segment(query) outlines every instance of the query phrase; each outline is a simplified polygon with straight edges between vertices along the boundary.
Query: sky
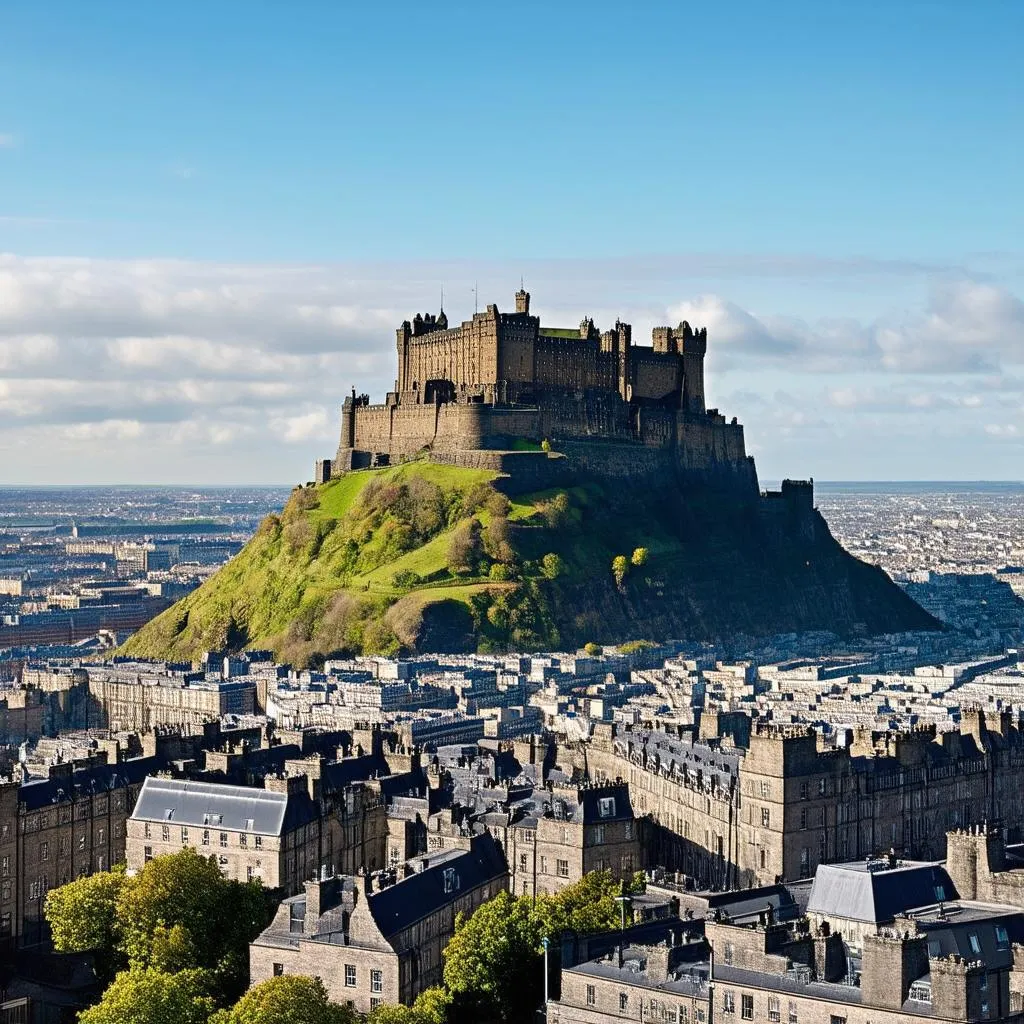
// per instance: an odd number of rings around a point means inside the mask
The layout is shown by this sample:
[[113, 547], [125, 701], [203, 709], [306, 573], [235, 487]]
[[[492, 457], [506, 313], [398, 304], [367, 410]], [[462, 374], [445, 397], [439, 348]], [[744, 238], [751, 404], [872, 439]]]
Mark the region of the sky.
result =
[[340, 402], [352, 386], [379, 399], [394, 380], [394, 327], [417, 311], [437, 311], [442, 290], [449, 320], [469, 318], [475, 297], [508, 309], [522, 277], [544, 323], [631, 321], [635, 341], [682, 319], [708, 328], [708, 401], [742, 422], [762, 479], [881, 480], [1024, 479], [1024, 73], [1019, 56], [1024, 7], [1018, 0], [698, 3], [326, 3], [7, 0], [0, 4], [0, 483], [290, 483], [310, 478], [313, 460], [336, 448]]

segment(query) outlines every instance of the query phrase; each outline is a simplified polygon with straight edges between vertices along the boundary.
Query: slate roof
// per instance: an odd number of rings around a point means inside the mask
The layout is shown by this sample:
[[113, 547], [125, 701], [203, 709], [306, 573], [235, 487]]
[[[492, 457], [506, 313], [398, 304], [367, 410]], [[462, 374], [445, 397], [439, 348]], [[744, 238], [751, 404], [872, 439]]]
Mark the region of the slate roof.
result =
[[506, 878], [507, 866], [504, 856], [488, 832], [474, 837], [470, 850], [452, 850], [427, 858], [427, 867], [392, 885], [370, 894], [367, 898], [372, 915], [384, 937], [389, 938], [415, 922], [429, 916], [446, 905], [453, 904], [460, 893], [468, 892], [495, 878]]
[[915, 862], [885, 869], [868, 870], [864, 863], [820, 865], [816, 870], [807, 906], [808, 913], [875, 924], [884, 923], [911, 909], [957, 899], [958, 893], [944, 868], [938, 863]]
[[[287, 794], [249, 787], [165, 779], [146, 778], [131, 819], [145, 821], [240, 831], [266, 835], [279, 835], [289, 830], [286, 816], [295, 819], [295, 814], [288, 815], [290, 799]], [[303, 802], [295, 800], [296, 793], [291, 802], [296, 805]]]
[[37, 810], [71, 798], [73, 790], [76, 797], [88, 793], [99, 793], [126, 787], [138, 783], [163, 766], [160, 759], [154, 756], [129, 759], [115, 764], [100, 765], [75, 771], [71, 776], [33, 780], [19, 786], [18, 799], [26, 811]]

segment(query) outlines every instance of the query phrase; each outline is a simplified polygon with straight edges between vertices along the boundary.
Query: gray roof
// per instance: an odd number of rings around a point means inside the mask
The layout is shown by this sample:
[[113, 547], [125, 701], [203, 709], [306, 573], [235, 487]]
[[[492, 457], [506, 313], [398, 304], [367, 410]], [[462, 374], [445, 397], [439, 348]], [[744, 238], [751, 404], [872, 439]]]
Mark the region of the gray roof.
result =
[[165, 779], [149, 777], [145, 781], [132, 815], [133, 819], [153, 822], [202, 827], [267, 835], [281, 835], [288, 803], [287, 794], [249, 787]]
[[945, 869], [937, 863], [917, 862], [900, 865], [890, 869], [869, 870], [864, 863], [822, 865], [817, 868], [807, 905], [807, 913], [875, 924], [884, 923], [909, 910], [956, 899], [958, 894]]

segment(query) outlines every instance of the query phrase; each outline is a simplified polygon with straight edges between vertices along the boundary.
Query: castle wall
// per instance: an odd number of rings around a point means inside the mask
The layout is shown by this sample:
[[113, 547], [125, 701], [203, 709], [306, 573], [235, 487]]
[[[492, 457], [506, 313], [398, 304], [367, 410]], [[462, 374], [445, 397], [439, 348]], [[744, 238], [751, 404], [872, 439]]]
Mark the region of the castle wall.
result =
[[457, 387], [497, 382], [498, 378], [498, 316], [496, 307], [490, 305], [486, 312], [475, 314], [472, 320], [454, 328], [406, 337], [399, 337], [398, 348], [399, 367], [398, 390], [422, 392], [428, 380], [449, 380]]
[[599, 339], [559, 338], [541, 335], [536, 341], [536, 384], [574, 388], [598, 388], [616, 390], [618, 386], [618, 358], [615, 354], [602, 352]]
[[660, 352], [641, 347], [632, 347], [629, 354], [629, 382], [632, 388], [631, 397], [653, 399], [658, 400], [681, 392], [683, 384], [683, 370], [682, 361], [678, 355], [670, 352]]
[[518, 383], [529, 383], [535, 379], [536, 371], [535, 353], [539, 327], [539, 319], [523, 314], [504, 315], [500, 318], [498, 354], [498, 374], [496, 379]]

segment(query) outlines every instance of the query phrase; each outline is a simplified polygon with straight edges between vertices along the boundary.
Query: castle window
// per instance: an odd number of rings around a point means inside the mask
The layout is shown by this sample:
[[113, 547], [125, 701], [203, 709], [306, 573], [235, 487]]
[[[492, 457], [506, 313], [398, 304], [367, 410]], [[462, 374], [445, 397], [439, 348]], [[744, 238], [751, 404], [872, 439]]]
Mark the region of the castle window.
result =
[[588, 1006], [596, 1006], [596, 989], [594, 985], [588, 984], [586, 987], [586, 1002]]
[[383, 975], [381, 970], [375, 970], [370, 971], [371, 981], [370, 987], [372, 993], [383, 993]]
[[735, 1014], [735, 1001], [733, 992], [728, 990], [723, 992], [723, 1013], [730, 1014]]
[[770, 828], [770, 809], [766, 807], [761, 809], [761, 819], [762, 827]]
[[795, 1000], [790, 1000], [788, 1007], [788, 1024], [798, 1024], [798, 1005]]
[[556, 864], [558, 877], [567, 878], [569, 877], [569, 864], [568, 860], [559, 859]]
[[995, 933], [997, 948], [1002, 949], [1007, 949], [1009, 946], [1009, 941], [1007, 929], [1001, 925], [995, 925]]
[[225, 832], [221, 832], [219, 835], [219, 845], [222, 847], [228, 847], [228, 834]]
[[356, 987], [357, 982], [356, 977], [356, 966], [352, 964], [345, 964], [344, 971], [344, 981], [345, 987]]
[[628, 1010], [629, 999], [628, 994], [624, 992], [620, 992], [619, 997], [619, 1013], [626, 1013]]
[[149, 822], [144, 823], [144, 838], [151, 838], [151, 826]]
[[977, 933], [969, 933], [968, 939], [972, 952], [976, 954], [981, 954], [982, 950], [979, 938]]
[[745, 1020], [753, 1020], [753, 996], [749, 994], [742, 994], [741, 999], [741, 1017]]
[[278, 977], [284, 975], [284, 967], [283, 963], [274, 962], [272, 968], [273, 976]]
[[936, 884], [934, 887], [934, 894], [937, 902], [944, 902], [946, 899], [946, 895], [944, 885], [940, 884]]
[[601, 818], [614, 816], [615, 812], [615, 797], [606, 797], [599, 800], [599, 814]]
[[170, 831], [169, 826], [164, 825], [162, 828], [162, 842], [170, 842]]
[[147, 863], [153, 859], [153, 855], [152, 846], [144, 846], [144, 862]]
[[204, 830], [201, 841], [203, 846], [210, 846], [210, 834], [209, 830]]
[[778, 1022], [781, 1020], [780, 1001], [779, 996], [768, 996], [768, 1020], [771, 1022]]

